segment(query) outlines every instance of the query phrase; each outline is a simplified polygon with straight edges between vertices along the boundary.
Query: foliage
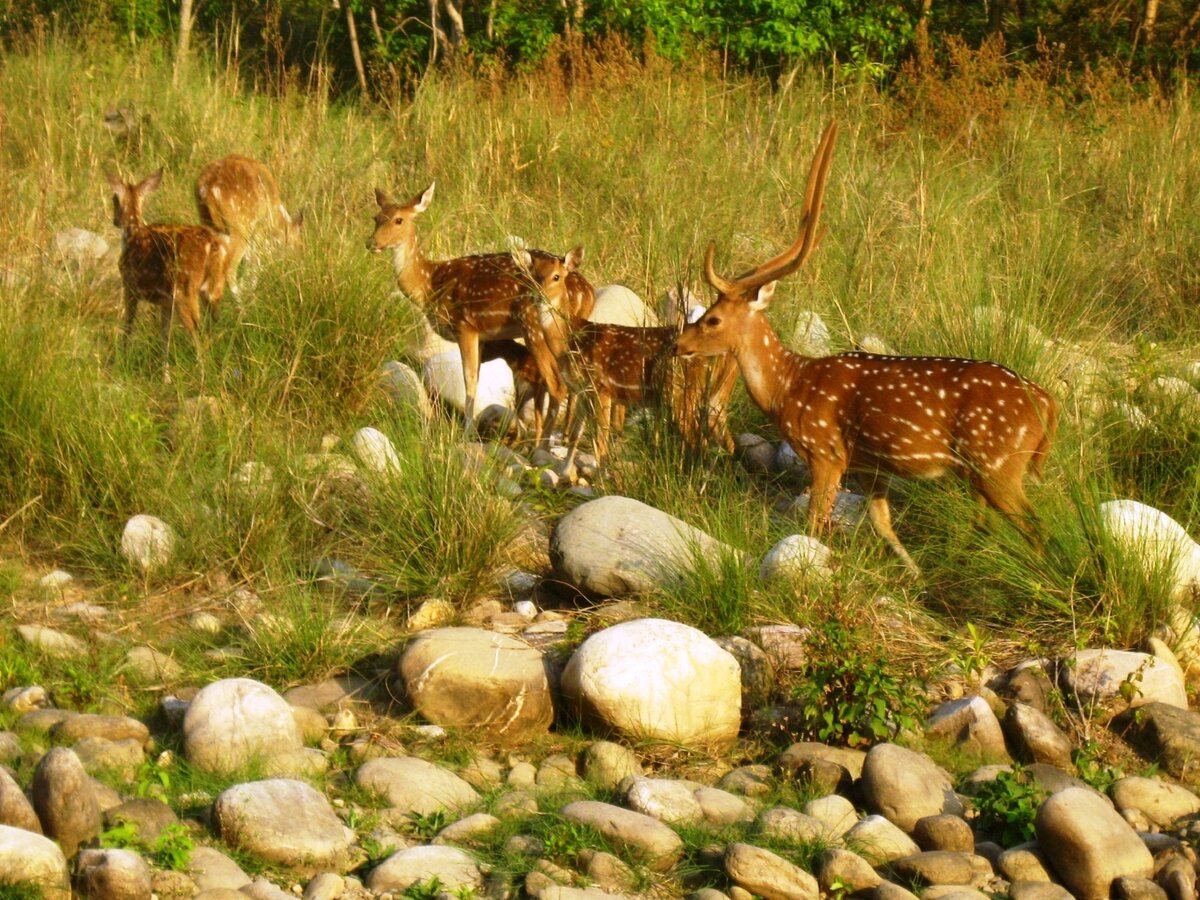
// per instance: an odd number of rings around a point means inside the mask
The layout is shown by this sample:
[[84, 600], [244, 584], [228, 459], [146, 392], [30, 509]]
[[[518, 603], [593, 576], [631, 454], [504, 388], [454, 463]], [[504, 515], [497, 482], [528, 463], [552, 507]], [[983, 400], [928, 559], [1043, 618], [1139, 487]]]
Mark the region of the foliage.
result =
[[1009, 771], [1001, 771], [995, 779], [984, 782], [977, 787], [973, 800], [980, 828], [1004, 847], [1008, 847], [1035, 839], [1034, 823], [1039, 806], [1045, 798], [1045, 792], [1021, 765], [1017, 764]]
[[13, 883], [0, 876], [0, 899], [5, 900], [43, 900], [45, 893], [39, 884], [29, 881]]
[[1095, 741], [1088, 739], [1072, 750], [1071, 756], [1079, 778], [1105, 795], [1115, 783], [1126, 775], [1122, 768], [1111, 764], [1103, 759], [1101, 746]]
[[426, 840], [431, 839], [447, 825], [449, 820], [446, 810], [440, 809], [427, 813], [414, 812], [410, 817], [409, 830], [415, 835]]
[[919, 681], [898, 672], [877, 642], [855, 633], [844, 623], [834, 620], [815, 626], [808, 642], [810, 660], [792, 692], [792, 699], [798, 708], [792, 728], [798, 738], [858, 747], [892, 739], [902, 732], [915, 730], [922, 712], [924, 690]]
[[105, 830], [100, 836], [101, 846], [105, 848], [125, 848], [137, 850], [145, 854], [153, 864], [161, 868], [176, 871], [185, 871], [195, 848], [195, 843], [187, 827], [179, 823], [166, 825], [153, 841], [148, 842], [143, 839], [136, 824], [132, 822], [121, 822]]

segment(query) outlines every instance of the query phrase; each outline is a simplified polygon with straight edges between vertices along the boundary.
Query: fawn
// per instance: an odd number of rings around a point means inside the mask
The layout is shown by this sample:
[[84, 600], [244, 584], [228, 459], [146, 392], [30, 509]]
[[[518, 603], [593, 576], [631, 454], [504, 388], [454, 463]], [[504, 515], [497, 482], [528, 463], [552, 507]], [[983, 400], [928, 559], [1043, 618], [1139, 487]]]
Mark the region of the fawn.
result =
[[[397, 203], [384, 192], [376, 188], [377, 211], [374, 232], [366, 243], [367, 249], [376, 253], [391, 249], [398, 283], [403, 293], [425, 310], [438, 334], [456, 342], [460, 348], [466, 392], [465, 415], [467, 432], [474, 432], [475, 400], [481, 361], [480, 342], [521, 337], [533, 355], [539, 373], [552, 397], [565, 395], [553, 355], [548, 350], [538, 317], [523, 314], [533, 305], [536, 285], [511, 253], [480, 254], [437, 261], [426, 259], [416, 239], [415, 221], [432, 204], [434, 184], [406, 203]], [[588, 317], [594, 305], [594, 289], [583, 276], [573, 271], [566, 276], [562, 293], [562, 313], [574, 321]], [[532, 259], [545, 259], [551, 255], [536, 250], [526, 251]]]
[[274, 240], [285, 243], [298, 240], [303, 222], [303, 210], [292, 217], [282, 202], [277, 184], [270, 170], [261, 162], [241, 155], [233, 154], [209, 163], [201, 170], [195, 185], [195, 197], [201, 223], [230, 236], [229, 285], [234, 295], [239, 292], [238, 274], [243, 257], [259, 243], [264, 233], [271, 235]]
[[799, 238], [782, 254], [731, 280], [714, 270], [715, 243], [708, 244], [704, 275], [719, 297], [700, 319], [686, 327], [675, 344], [675, 353], [683, 358], [732, 352], [753, 400], [769, 416], [812, 471], [809, 531], [825, 529], [840, 480], [846, 472], [858, 473], [866, 489], [870, 522], [914, 575], [920, 572], [893, 530], [886, 489], [890, 476], [933, 480], [950, 471], [964, 478], [981, 505], [997, 509], [1037, 544], [1037, 529], [1022, 483], [1027, 469], [1039, 476], [1056, 429], [1058, 405], [1045, 390], [1002, 365], [987, 361], [934, 357], [894, 357], [854, 352], [819, 358], [804, 357], [786, 350], [764, 315], [779, 279], [804, 264], [821, 237], [818, 227], [837, 125], [831, 122], [822, 138], [810, 168]]
[[224, 290], [229, 259], [229, 237], [202, 225], [143, 224], [141, 203], [161, 183], [162, 173], [160, 169], [138, 184], [127, 183], [112, 173], [107, 177], [113, 190], [113, 223], [122, 229], [122, 247], [119, 264], [124, 290], [124, 329], [126, 341], [131, 333], [139, 300], [157, 304], [160, 309], [160, 326], [165, 368], [172, 319], [177, 314], [184, 327], [194, 339], [198, 336], [201, 297], [215, 320]]

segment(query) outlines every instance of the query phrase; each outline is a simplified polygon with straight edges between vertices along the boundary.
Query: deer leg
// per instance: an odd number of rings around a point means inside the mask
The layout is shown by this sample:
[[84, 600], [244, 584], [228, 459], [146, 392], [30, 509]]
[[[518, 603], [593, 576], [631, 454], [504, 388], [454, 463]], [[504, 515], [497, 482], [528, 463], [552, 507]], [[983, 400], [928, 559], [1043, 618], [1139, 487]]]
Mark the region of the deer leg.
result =
[[824, 532], [828, 526], [838, 487], [843, 473], [841, 469], [826, 460], [819, 461], [814, 457], [807, 460], [813, 477], [810, 489], [809, 516], [809, 533], [813, 535]]
[[464, 415], [465, 419], [465, 435], [470, 436], [475, 433], [475, 403], [481, 364], [480, 355], [480, 338], [478, 332], [470, 329], [461, 329], [458, 335], [458, 341], [462, 362], [465, 393]]
[[614, 398], [606, 393], [598, 393], [595, 402], [595, 418], [594, 451], [598, 463], [607, 455], [609, 438], [614, 416]]
[[877, 533], [886, 541], [914, 577], [920, 577], [920, 570], [901, 543], [893, 528], [891, 518], [890, 505], [884, 489], [873, 488], [869, 497], [867, 507], [868, 515], [872, 525]]
[[[544, 334], [535, 329], [527, 329], [525, 333], [526, 345], [532, 354], [546, 392], [550, 397], [556, 415], [557, 405], [566, 394], [566, 389], [560, 376], [557, 362], [546, 341]], [[549, 428], [544, 424], [538, 428], [536, 439], [538, 446], [548, 446]], [[551, 425], [554, 418], [549, 419]]]
[[990, 479], [982, 477], [978, 478], [973, 485], [977, 494], [984, 503], [997, 510], [1015, 526], [1035, 548], [1042, 549], [1043, 540], [1040, 525], [1024, 492], [1024, 488], [1018, 474], [1017, 478], [1007, 479]]

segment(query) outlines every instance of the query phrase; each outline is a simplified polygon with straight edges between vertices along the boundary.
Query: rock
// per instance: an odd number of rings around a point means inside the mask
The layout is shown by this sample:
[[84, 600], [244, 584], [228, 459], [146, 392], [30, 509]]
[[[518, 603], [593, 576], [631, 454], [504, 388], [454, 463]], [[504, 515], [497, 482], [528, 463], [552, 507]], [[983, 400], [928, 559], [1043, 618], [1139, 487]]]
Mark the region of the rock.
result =
[[351, 445], [364, 468], [378, 476], [386, 477], [399, 475], [401, 471], [400, 460], [392, 443], [386, 435], [372, 427], [362, 427], [351, 438]]
[[836, 885], [852, 894], [868, 891], [878, 886], [882, 880], [880, 876], [868, 862], [856, 853], [845, 849], [832, 847], [822, 851], [815, 865], [817, 879], [820, 889], [827, 894], [832, 894]]
[[1060, 885], [1037, 881], [1018, 881], [1010, 883], [1009, 896], [1012, 900], [1074, 900], [1073, 895]]
[[576, 764], [572, 758], [562, 754], [553, 754], [544, 758], [536, 773], [535, 780], [536, 785], [543, 788], [562, 788], [573, 787], [578, 784], [578, 778]]
[[17, 714], [23, 714], [49, 706], [49, 698], [44, 687], [37, 685], [32, 686], [12, 688], [4, 692], [1, 705], [5, 708]]
[[1101, 525], [1116, 543], [1122, 547], [1131, 560], [1140, 562], [1151, 577], [1165, 577], [1173, 598], [1183, 600], [1200, 588], [1200, 548], [1179, 524], [1163, 512], [1133, 500], [1115, 500], [1100, 504]]
[[653, 327], [659, 324], [657, 315], [645, 301], [628, 287], [618, 284], [611, 284], [598, 287], [595, 292], [595, 305], [589, 320], [594, 322], [639, 327]]
[[695, 796], [700, 805], [705, 823], [714, 827], [720, 827], [753, 821], [755, 817], [754, 808], [739, 796], [714, 787], [702, 786], [695, 789]]
[[503, 770], [499, 763], [481, 753], [476, 753], [468, 764], [459, 772], [459, 776], [478, 791], [491, 791], [503, 784]]
[[795, 352], [814, 357], [829, 356], [832, 352], [831, 332], [818, 313], [810, 310], [802, 310], [798, 312], [790, 344]]
[[642, 859], [648, 867], [655, 871], [664, 871], [672, 867], [683, 853], [683, 842], [670, 827], [649, 816], [599, 801], [582, 800], [570, 803], [561, 810], [561, 816], [567, 820], [592, 826], [616, 844]]
[[1063, 667], [1065, 687], [1081, 707], [1088, 709], [1098, 705], [1119, 710], [1160, 702], [1187, 710], [1186, 688], [1177, 669], [1148, 653], [1102, 649], [1079, 650], [1069, 658]]
[[734, 553], [732, 549], [699, 530], [666, 513], [627, 497], [606, 496], [582, 504], [557, 521], [551, 536], [549, 555], [556, 577], [586, 594], [602, 597], [616, 597], [681, 583], [681, 573], [694, 567], [697, 553], [715, 565], [722, 554]]
[[714, 637], [715, 643], [724, 650], [732, 655], [738, 663], [741, 677], [743, 714], [766, 705], [769, 701], [776, 684], [774, 667], [764, 650], [747, 639], [737, 636]]
[[61, 593], [63, 589], [73, 582], [74, 578], [72, 574], [63, 570], [56, 569], [42, 576], [38, 581], [39, 586], [50, 591]]
[[186, 866], [187, 872], [201, 891], [226, 889], [236, 891], [252, 881], [232, 859], [214, 848], [199, 844], [193, 850]]
[[240, 893], [256, 900], [294, 900], [294, 895], [283, 890], [264, 878], [260, 877], [240, 889]]
[[1024, 703], [1017, 702], [1009, 705], [1006, 710], [1003, 725], [1006, 734], [1016, 756], [1023, 761], [1045, 763], [1064, 769], [1073, 768], [1071, 755], [1073, 748], [1071, 741], [1044, 712]]
[[949, 775], [926, 756], [893, 744], [885, 743], [874, 746], [867, 754], [862, 774], [861, 787], [867, 807], [883, 815], [904, 831], [910, 832], [920, 818], [941, 813], [961, 814], [963, 810], [955, 795]]
[[52, 739], [58, 742], [68, 743], [93, 737], [102, 738], [111, 741], [134, 740], [141, 745], [146, 745], [150, 736], [149, 728], [141, 722], [130, 717], [115, 715], [77, 714], [52, 727], [50, 733]]
[[741, 766], [729, 771], [718, 780], [717, 785], [721, 789], [741, 796], [752, 797], [760, 797], [769, 794], [774, 788], [771, 777], [771, 771], [768, 766], [760, 764]]
[[72, 748], [88, 773], [108, 772], [121, 774], [122, 777], [132, 780], [136, 773], [137, 768], [145, 762], [145, 754], [142, 744], [134, 739], [111, 741], [104, 738], [94, 737], [81, 740], [75, 743]]
[[862, 856], [876, 865], [919, 853], [920, 849], [912, 839], [895, 825], [881, 815], [872, 815], [864, 818], [856, 824], [846, 833], [844, 841], [846, 845], [856, 847]]
[[137, 681], [142, 684], [167, 682], [179, 679], [183, 672], [181, 665], [171, 657], [148, 646], [135, 646], [126, 653], [122, 668], [126, 671]]
[[586, 780], [603, 788], [613, 789], [626, 777], [640, 777], [643, 773], [643, 768], [639, 759], [632, 751], [622, 745], [608, 741], [594, 741], [584, 750], [582, 761], [583, 776]]
[[433, 878], [437, 878], [443, 890], [450, 892], [465, 888], [481, 888], [483, 884], [482, 873], [473, 858], [460, 849], [444, 846], [426, 845], [403, 849], [391, 855], [369, 873], [365, 883], [366, 887], [377, 894], [388, 892], [399, 895], [416, 885], [429, 883]]
[[1161, 703], [1151, 703], [1125, 715], [1121, 719], [1126, 735], [1147, 758], [1163, 766], [1169, 774], [1183, 781], [1193, 782], [1200, 771], [1200, 713]]
[[794, 777], [801, 766], [814, 760], [832, 762], [846, 771], [850, 779], [857, 781], [862, 777], [867, 752], [853, 749], [836, 747], [814, 742], [799, 742], [790, 746], [780, 754], [776, 761], [777, 766], [787, 775]]
[[142, 514], [134, 516], [127, 521], [121, 540], [121, 554], [131, 563], [137, 566], [144, 572], [164, 566], [169, 562], [174, 553], [177, 541], [175, 534], [167, 524], [157, 517]]
[[742, 843], [729, 843], [724, 856], [725, 872], [731, 880], [740, 887], [767, 900], [818, 900], [820, 893], [818, 883], [812, 875], [769, 850]]
[[1048, 861], [1036, 842], [1027, 842], [1010, 848], [1002, 852], [997, 859], [995, 867], [998, 873], [1011, 882], [1048, 882], [1052, 880]]
[[777, 670], [801, 672], [808, 664], [808, 642], [811, 635], [811, 629], [789, 624], [766, 624], [746, 627], [742, 632], [743, 637], [760, 647]]
[[761, 580], [768, 584], [776, 582], [803, 582], [808, 579], [823, 581], [831, 577], [833, 572], [832, 551], [818, 539], [805, 535], [794, 534], [783, 538], [768, 551], [760, 564], [759, 573]]
[[203, 771], [215, 774], [230, 774], [257, 762], [303, 748], [301, 735], [290, 706], [274, 690], [259, 682], [244, 677], [215, 681], [199, 691], [189, 706], [183, 721], [183, 742], [185, 756], [190, 763]]
[[925, 724], [925, 731], [927, 736], [944, 740], [977, 757], [986, 760], [1007, 760], [1008, 754], [999, 720], [983, 697], [977, 695], [943, 703], [930, 715]]
[[85, 897], [107, 900], [150, 900], [152, 893], [152, 880], [150, 867], [140, 855], [128, 849], [89, 849], [80, 852], [77, 864], [77, 880]]
[[303, 685], [290, 689], [283, 694], [284, 699], [292, 706], [303, 706], [323, 712], [332, 712], [354, 702], [367, 702], [375, 696], [375, 682], [362, 676], [350, 673], [329, 678], [314, 684]]
[[12, 884], [31, 883], [39, 887], [45, 900], [70, 900], [71, 896], [67, 862], [63, 852], [53, 840], [23, 829], [6, 825], [0, 825], [0, 870], [6, 883]]
[[4, 767], [0, 766], [0, 824], [30, 831], [40, 835], [44, 832], [32, 805], [19, 785]]
[[1113, 784], [1109, 792], [1118, 811], [1123, 813], [1127, 810], [1138, 810], [1148, 818], [1150, 822], [1161, 828], [1169, 828], [1178, 824], [1181, 819], [1193, 817], [1200, 813], [1200, 797], [1185, 787], [1164, 782], [1156, 778], [1134, 777], [1125, 777]]
[[878, 355], [899, 355], [882, 336], [872, 333], [866, 333], [856, 343], [856, 349], [862, 352]]
[[502, 820], [490, 814], [481, 812], [471, 815], [452, 823], [439, 831], [431, 842], [435, 844], [468, 844], [478, 841], [502, 825]]
[[1100, 900], [1109, 897], [1113, 880], [1123, 875], [1150, 877], [1153, 873], [1153, 859], [1143, 843], [1117, 812], [1094, 793], [1076, 787], [1057, 792], [1043, 802], [1037, 813], [1035, 827], [1039, 846], [1066, 886], [1081, 900]]
[[1134, 876], [1121, 876], [1113, 880], [1111, 891], [1111, 896], [1117, 900], [1168, 900], [1167, 892], [1152, 880]]
[[923, 852], [891, 862], [890, 868], [903, 882], [933, 885], [971, 885], [982, 884], [993, 874], [991, 865], [984, 858], [968, 853], [940, 850]]
[[419, 376], [410, 366], [398, 361], [389, 361], [384, 364], [379, 374], [379, 384], [386, 394], [403, 407], [409, 408], [417, 412], [422, 419], [430, 419], [433, 415], [433, 406]]
[[346, 879], [336, 873], [330, 872], [324, 872], [311, 879], [304, 889], [303, 900], [338, 900], [346, 891]]
[[74, 857], [80, 845], [98, 836], [101, 829], [101, 813], [91, 782], [79, 759], [73, 751], [65, 748], [54, 748], [41, 758], [35, 770], [31, 789], [33, 805], [46, 835], [57, 841], [67, 859]]
[[146, 798], [130, 799], [104, 812], [103, 819], [106, 828], [128, 823], [135, 826], [140, 839], [152, 844], [167, 827], [181, 824], [169, 805], [160, 800]]
[[757, 818], [757, 831], [768, 838], [797, 844], [809, 844], [829, 840], [831, 836], [828, 826], [821, 820], [788, 807], [774, 807], [763, 811]]
[[223, 792], [214, 803], [214, 817], [222, 839], [227, 845], [247, 851], [267, 861], [283, 864], [310, 875], [324, 868], [339, 868], [346, 863], [346, 852], [355, 838], [353, 832], [344, 826], [333, 810], [325, 796], [303, 782], [289, 779], [271, 779], [236, 785]]
[[101, 235], [83, 228], [71, 227], [58, 232], [54, 236], [54, 247], [56, 255], [62, 260], [69, 261], [81, 269], [88, 267], [103, 260], [109, 255], [110, 246], [107, 240]]
[[[430, 358], [425, 362], [423, 374], [424, 384], [433, 397], [460, 412], [465, 410], [466, 393], [460, 351], [455, 347]], [[512, 371], [503, 359], [494, 359], [481, 365], [475, 401], [475, 411], [477, 415], [491, 405], [498, 405], [512, 409], [515, 401], [515, 392]]]
[[577, 855], [576, 866], [600, 889], [606, 891], [634, 891], [636, 883], [636, 878], [633, 872], [619, 857], [607, 852], [586, 848]]
[[847, 799], [837, 794], [830, 795], [807, 801], [801, 810], [804, 814], [820, 821], [825, 827], [826, 833], [835, 838], [842, 838], [858, 821], [858, 816], [853, 804]]
[[16, 630], [26, 643], [52, 657], [60, 659], [76, 659], [89, 654], [87, 644], [72, 635], [43, 626], [31, 625], [19, 625]]
[[547, 732], [554, 715], [550, 683], [542, 653], [517, 639], [481, 629], [460, 627], [438, 629], [421, 633], [407, 648], [397, 666], [411, 703], [429, 721], [439, 725], [481, 730], [494, 740], [519, 741]]
[[923, 851], [953, 851], [970, 854], [974, 853], [975, 847], [974, 835], [969, 824], [961, 816], [949, 815], [926, 816], [916, 822], [912, 836]]
[[733, 742], [740, 728], [741, 674], [736, 660], [700, 631], [684, 624], [658, 619], [641, 619], [614, 625], [590, 636], [573, 654], [562, 675], [561, 692], [586, 724], [641, 739], [720, 746]]
[[479, 802], [479, 795], [465, 780], [438, 766], [415, 757], [397, 758], [381, 758], [368, 761], [358, 768], [354, 777], [355, 783], [381, 796], [390, 806], [408, 814], [417, 813], [425, 815], [444, 809], [453, 811]]
[[[854, 533], [867, 519], [867, 498], [861, 494], [840, 490], [835, 495], [829, 518], [830, 525], [839, 532], [846, 534]], [[781, 514], [806, 522], [809, 514], [810, 493], [806, 492], [796, 497], [778, 510]]]

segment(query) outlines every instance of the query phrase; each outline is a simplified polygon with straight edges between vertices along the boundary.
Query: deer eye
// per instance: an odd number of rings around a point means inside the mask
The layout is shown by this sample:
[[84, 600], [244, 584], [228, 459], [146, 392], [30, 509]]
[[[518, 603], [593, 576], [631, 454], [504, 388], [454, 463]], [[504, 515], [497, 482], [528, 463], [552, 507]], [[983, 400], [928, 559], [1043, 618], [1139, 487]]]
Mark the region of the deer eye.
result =
[[721, 323], [719, 317], [711, 316], [706, 320], [706, 324], [711, 327], [715, 327]]
[[556, 282], [560, 280], [561, 280], [561, 275], [556, 273], [553, 277], [553, 280]]
[[401, 217], [396, 217], [394, 220], [394, 224], [401, 225], [403, 222], [403, 218]]

